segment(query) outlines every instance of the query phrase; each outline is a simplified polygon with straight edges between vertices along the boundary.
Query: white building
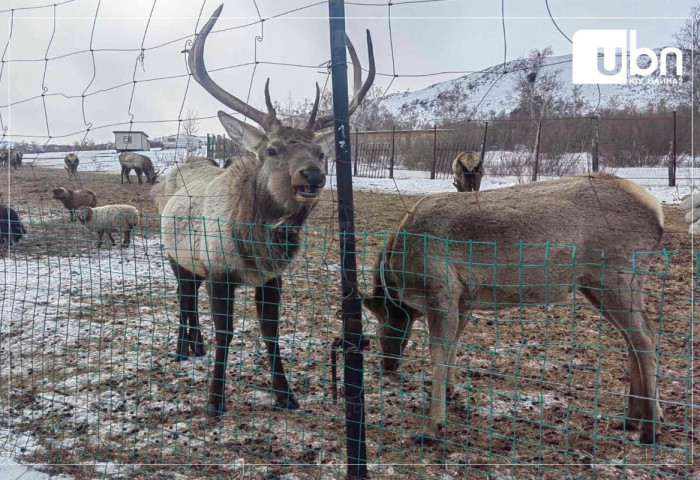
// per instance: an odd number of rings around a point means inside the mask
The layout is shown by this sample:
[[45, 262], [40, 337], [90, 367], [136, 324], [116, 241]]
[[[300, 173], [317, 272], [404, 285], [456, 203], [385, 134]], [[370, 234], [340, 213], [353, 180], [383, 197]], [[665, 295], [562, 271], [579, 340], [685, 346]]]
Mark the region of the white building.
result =
[[115, 135], [115, 148], [118, 152], [131, 151], [145, 151], [150, 150], [148, 135], [142, 131], [112, 131]]

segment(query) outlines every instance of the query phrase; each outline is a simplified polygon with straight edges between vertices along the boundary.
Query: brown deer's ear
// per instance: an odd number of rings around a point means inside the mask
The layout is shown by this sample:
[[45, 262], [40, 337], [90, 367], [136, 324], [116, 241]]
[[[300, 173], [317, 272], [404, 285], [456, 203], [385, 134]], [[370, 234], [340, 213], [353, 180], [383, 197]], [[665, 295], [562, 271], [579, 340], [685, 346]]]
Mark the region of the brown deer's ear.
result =
[[218, 116], [227, 133], [232, 140], [240, 145], [248, 151], [257, 154], [262, 144], [267, 141], [267, 136], [264, 132], [253, 126], [245, 123], [222, 111], [218, 111]]

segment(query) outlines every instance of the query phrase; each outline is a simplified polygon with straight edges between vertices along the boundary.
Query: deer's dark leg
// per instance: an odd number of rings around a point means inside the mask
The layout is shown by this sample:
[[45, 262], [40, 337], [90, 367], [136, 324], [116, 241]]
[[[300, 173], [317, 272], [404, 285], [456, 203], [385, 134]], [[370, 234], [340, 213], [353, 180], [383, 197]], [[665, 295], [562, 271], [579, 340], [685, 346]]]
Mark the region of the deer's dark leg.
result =
[[215, 364], [210, 389], [207, 411], [212, 416], [220, 416], [225, 410], [225, 373], [229, 347], [233, 334], [233, 313], [235, 284], [227, 277], [211, 281], [211, 308], [215, 326], [216, 347], [215, 356]]
[[[203, 279], [176, 264], [173, 260], [170, 260], [171, 266], [178, 280], [178, 291], [180, 315], [180, 322], [176, 355], [176, 361], [182, 361], [188, 357], [189, 348], [192, 349], [196, 356], [203, 356], [204, 352], [202, 335], [199, 328], [197, 304], [198, 300], [198, 290]], [[188, 320], [191, 327], [188, 332], [187, 324]]]
[[142, 183], [142, 170], [137, 168], [135, 170], [136, 175], [138, 179], [139, 185], [143, 184]]
[[256, 288], [255, 296], [257, 311], [259, 316], [261, 331], [267, 350], [271, 368], [272, 386], [278, 404], [287, 409], [299, 409], [299, 404], [290, 390], [285, 374], [280, 355], [278, 340], [279, 310], [281, 291], [281, 277], [276, 277], [260, 287]]

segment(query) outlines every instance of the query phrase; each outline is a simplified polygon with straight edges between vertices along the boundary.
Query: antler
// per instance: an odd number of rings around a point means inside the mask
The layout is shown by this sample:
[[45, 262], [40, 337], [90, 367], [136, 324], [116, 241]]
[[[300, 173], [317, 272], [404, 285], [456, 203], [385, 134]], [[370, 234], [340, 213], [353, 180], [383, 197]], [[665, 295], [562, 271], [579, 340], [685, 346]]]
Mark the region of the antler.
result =
[[204, 62], [204, 48], [206, 39], [218, 19], [223, 8], [223, 3], [216, 10], [197, 36], [192, 46], [187, 52], [188, 67], [194, 79], [208, 92], [215, 98], [225, 105], [249, 118], [267, 130], [279, 122], [269, 97], [269, 78], [265, 88], [266, 103], [268, 108], [268, 115], [249, 105], [223, 89], [212, 80], [207, 71]]
[[[369, 64], [368, 75], [363, 85], [362, 82], [362, 71], [360, 61], [355, 49], [350, 39], [346, 35], [346, 44], [353, 65], [354, 91], [353, 98], [350, 100], [348, 113], [350, 117], [361, 103], [373, 83], [375, 76], [375, 64], [372, 41], [370, 31], [366, 31]], [[311, 129], [313, 131], [321, 130], [332, 126], [334, 121], [334, 115], [325, 115], [316, 120]]]
[[314, 103], [309, 119], [305, 128], [313, 131], [313, 128], [316, 121], [316, 116], [318, 111], [320, 99], [320, 89], [318, 83], [316, 83], [316, 94]]

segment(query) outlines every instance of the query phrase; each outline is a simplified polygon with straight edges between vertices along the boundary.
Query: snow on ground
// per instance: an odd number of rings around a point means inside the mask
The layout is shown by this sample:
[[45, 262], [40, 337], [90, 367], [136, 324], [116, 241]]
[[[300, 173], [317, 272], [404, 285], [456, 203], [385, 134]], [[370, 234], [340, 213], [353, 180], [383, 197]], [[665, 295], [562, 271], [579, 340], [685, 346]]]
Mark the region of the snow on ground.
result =
[[[700, 185], [700, 168], [677, 167], [677, 187], [668, 187], [668, 167], [609, 168], [608, 172], [632, 180], [645, 188], [663, 203], [677, 203], [685, 195], [691, 193], [691, 185]], [[357, 177], [353, 177], [353, 187], [359, 190], [367, 190], [383, 193], [398, 193], [408, 195], [419, 195], [455, 191], [451, 178], [430, 180], [429, 172], [420, 170], [405, 170], [398, 168], [394, 172], [394, 179]], [[80, 153], [80, 170], [119, 173], [118, 153], [111, 151], [91, 151]], [[176, 161], [181, 161], [188, 156], [184, 149], [169, 149], [138, 152], [148, 155], [152, 160], [156, 169], [162, 170], [161, 175], [166, 174], [174, 165]], [[520, 176], [510, 175], [489, 175], [487, 170], [482, 182], [481, 190], [487, 190], [505, 187], [528, 181], [530, 174], [526, 166]], [[590, 155], [586, 153], [571, 153], [562, 161], [569, 166], [567, 173], [583, 173], [590, 169]], [[64, 168], [63, 153], [47, 153], [24, 157], [28, 163], [33, 161], [35, 165], [56, 168]], [[485, 165], [495, 165], [501, 169], [515, 153], [502, 151], [486, 152]], [[332, 163], [327, 185], [332, 189], [337, 184]], [[388, 176], [388, 169], [379, 169], [376, 174]], [[206, 150], [202, 149], [195, 155], [206, 155]], [[554, 178], [541, 175], [541, 179]]]

